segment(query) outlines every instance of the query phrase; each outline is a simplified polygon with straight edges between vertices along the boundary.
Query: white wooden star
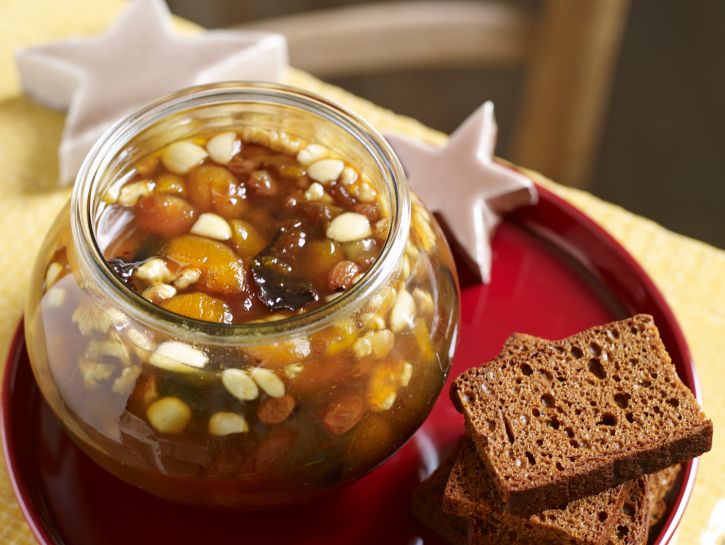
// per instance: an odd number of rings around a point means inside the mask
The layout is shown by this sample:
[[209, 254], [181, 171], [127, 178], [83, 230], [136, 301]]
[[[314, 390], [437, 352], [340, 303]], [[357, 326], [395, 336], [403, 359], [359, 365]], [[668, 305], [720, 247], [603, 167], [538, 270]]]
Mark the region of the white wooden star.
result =
[[286, 41], [281, 35], [261, 32], [235, 32], [213, 31], [184, 36], [176, 34], [172, 28], [169, 10], [163, 0], [134, 0], [129, 3], [116, 22], [103, 34], [89, 38], [75, 38], [17, 51], [16, 60], [24, 90], [36, 99], [49, 107], [68, 110], [62, 141], [59, 148], [60, 182], [71, 183], [87, 151], [109, 125], [143, 103], [183, 87], [219, 81], [236, 80], [278, 81], [287, 67]]
[[441, 215], [447, 227], [470, 259], [475, 263], [482, 281], [487, 284], [490, 280], [491, 264], [490, 238], [501, 219], [500, 215], [522, 205], [535, 204], [539, 198], [532, 181], [522, 174], [495, 161], [493, 155], [497, 131], [493, 103], [488, 101], [481, 106], [456, 129], [445, 146], [439, 147], [428, 145], [401, 135], [391, 134], [385, 136], [396, 151], [407, 174], [411, 188], [427, 206]]

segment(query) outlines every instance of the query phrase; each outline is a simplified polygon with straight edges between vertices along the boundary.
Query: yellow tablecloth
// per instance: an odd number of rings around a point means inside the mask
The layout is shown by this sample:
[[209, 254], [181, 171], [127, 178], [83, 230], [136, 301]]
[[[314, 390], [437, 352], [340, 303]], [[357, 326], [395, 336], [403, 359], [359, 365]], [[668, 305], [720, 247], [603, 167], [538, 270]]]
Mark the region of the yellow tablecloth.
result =
[[[117, 0], [0, 0], [0, 235], [2, 239], [0, 258], [0, 336], [1, 367], [11, 337], [21, 315], [29, 275], [36, 251], [50, 223], [69, 196], [69, 189], [56, 189], [57, 170], [56, 151], [64, 120], [63, 115], [40, 106], [24, 96], [19, 89], [12, 53], [15, 48], [75, 35], [99, 32], [116, 16], [123, 3]], [[712, 452], [702, 458], [694, 493], [677, 535], [680, 544], [723, 545], [725, 538], [725, 444], [721, 431], [725, 423], [725, 398], [722, 389], [725, 385], [719, 366], [725, 352], [725, 252], [673, 233], [651, 222], [583, 192], [560, 186], [532, 172], [536, 180], [582, 209], [612, 233], [642, 264], [663, 292], [683, 327], [694, 356], [703, 389], [704, 409], [714, 420], [716, 433]], [[380, 130], [396, 130], [432, 143], [444, 143], [445, 135], [427, 128], [412, 119], [401, 117], [295, 70], [289, 70], [288, 82], [330, 97], [358, 112]], [[4, 545], [33, 544], [34, 540], [17, 506], [3, 466], [0, 470], [0, 543]], [[180, 29], [191, 30], [193, 26], [181, 22]]]

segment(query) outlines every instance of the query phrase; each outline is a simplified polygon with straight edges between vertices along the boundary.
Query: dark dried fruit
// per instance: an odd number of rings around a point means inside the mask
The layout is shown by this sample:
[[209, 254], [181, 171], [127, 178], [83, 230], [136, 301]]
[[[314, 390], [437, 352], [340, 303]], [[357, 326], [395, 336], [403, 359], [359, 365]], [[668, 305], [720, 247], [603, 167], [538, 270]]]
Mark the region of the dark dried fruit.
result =
[[330, 269], [328, 276], [328, 287], [332, 292], [346, 290], [352, 286], [355, 278], [360, 272], [360, 267], [353, 261], [346, 260], [339, 262]]
[[377, 222], [381, 218], [380, 213], [377, 204], [369, 203], [357, 203], [352, 207], [352, 211], [366, 216], [371, 223]]
[[277, 311], [282, 310], [294, 311], [313, 301], [319, 301], [319, 295], [310, 282], [304, 279], [293, 277], [287, 274], [288, 269], [282, 261], [272, 256], [257, 256], [252, 261], [252, 277], [257, 287], [258, 298], [268, 309]]
[[253, 195], [270, 196], [276, 195], [278, 191], [277, 182], [267, 170], [253, 170], [246, 182], [247, 187]]
[[108, 266], [116, 277], [129, 288], [133, 288], [132, 281], [134, 271], [142, 262], [128, 262], [118, 258], [112, 258], [107, 260]]
[[336, 203], [344, 207], [351, 207], [357, 203], [357, 199], [349, 193], [345, 187], [341, 184], [337, 182], [333, 182], [328, 185], [327, 192], [333, 197]]
[[365, 410], [364, 402], [361, 396], [353, 394], [348, 394], [340, 397], [331, 403], [328, 407], [322, 419], [324, 425], [330, 432], [336, 435], [342, 435], [352, 429], [363, 417]]
[[257, 417], [264, 425], [273, 425], [282, 423], [288, 418], [294, 409], [295, 405], [295, 401], [292, 396], [286, 395], [279, 398], [268, 397], [260, 403], [257, 412]]

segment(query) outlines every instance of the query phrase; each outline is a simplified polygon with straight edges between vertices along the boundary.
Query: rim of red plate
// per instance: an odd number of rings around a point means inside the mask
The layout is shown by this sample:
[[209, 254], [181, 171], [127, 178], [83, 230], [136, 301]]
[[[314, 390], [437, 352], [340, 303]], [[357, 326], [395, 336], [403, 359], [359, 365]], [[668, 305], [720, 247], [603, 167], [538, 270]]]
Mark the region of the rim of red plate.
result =
[[[696, 400], [701, 404], [701, 390], [689, 348], [681, 328], [660, 290], [641, 266], [627, 250], [609, 233], [586, 214], [545, 187], [536, 184], [539, 194], [539, 205], [522, 210], [521, 215], [544, 204], [553, 206], [606, 246], [611, 251], [617, 254], [623, 263], [634, 273], [652, 303], [671, 333], [671, 340], [677, 347], [684, 360], [680, 370], [691, 387]], [[19, 479], [20, 471], [14, 443], [14, 435], [8, 432], [12, 426], [9, 412], [11, 389], [17, 367], [8, 364], [18, 352], [20, 344], [25, 341], [22, 318], [9, 347], [0, 398], [0, 434], [2, 440], [5, 463], [11, 485], [26, 522], [40, 545], [56, 545], [35, 506], [26, 483]], [[685, 464], [682, 483], [676, 496], [673, 500], [669, 515], [665, 521], [654, 545], [664, 545], [670, 541], [681, 520], [693, 489], [699, 461], [695, 459]]]

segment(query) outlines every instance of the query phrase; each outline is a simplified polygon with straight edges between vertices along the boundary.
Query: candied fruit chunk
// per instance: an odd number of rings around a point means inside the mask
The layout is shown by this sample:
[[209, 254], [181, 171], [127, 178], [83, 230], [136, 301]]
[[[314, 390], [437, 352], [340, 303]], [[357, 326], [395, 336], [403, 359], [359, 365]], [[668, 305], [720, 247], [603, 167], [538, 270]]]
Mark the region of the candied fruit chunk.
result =
[[216, 165], [201, 165], [190, 172], [187, 190], [190, 201], [199, 212], [206, 212], [213, 211], [227, 219], [239, 218], [247, 208], [244, 187], [240, 185], [235, 176], [226, 168]]
[[184, 235], [173, 239], [168, 243], [164, 250], [165, 257], [181, 266], [192, 266], [198, 268], [203, 272], [199, 282], [211, 291], [219, 293], [241, 293], [244, 288], [244, 271], [243, 264], [234, 251], [223, 243], [203, 237], [192, 235]]
[[265, 241], [257, 229], [250, 223], [243, 220], [238, 219], [230, 221], [232, 233], [232, 241], [238, 254], [244, 258], [253, 257], [263, 250], [266, 245]]
[[336, 435], [341, 435], [346, 433], [359, 423], [365, 412], [365, 407], [364, 402], [361, 396], [353, 394], [347, 394], [339, 397], [330, 403], [322, 419], [324, 425], [330, 432]]
[[258, 419], [265, 425], [272, 425], [279, 424], [288, 419], [295, 407], [295, 399], [287, 394], [279, 398], [269, 397], [263, 400], [259, 405], [257, 412]]
[[185, 200], [177, 196], [161, 194], [153, 194], [139, 200], [134, 208], [136, 223], [141, 231], [165, 237], [175, 237], [187, 233], [193, 224], [196, 214], [194, 208]]
[[221, 323], [231, 323], [232, 319], [232, 315], [229, 308], [224, 301], [213, 297], [207, 294], [198, 292], [177, 295], [163, 302], [161, 306], [169, 311], [198, 320]]

